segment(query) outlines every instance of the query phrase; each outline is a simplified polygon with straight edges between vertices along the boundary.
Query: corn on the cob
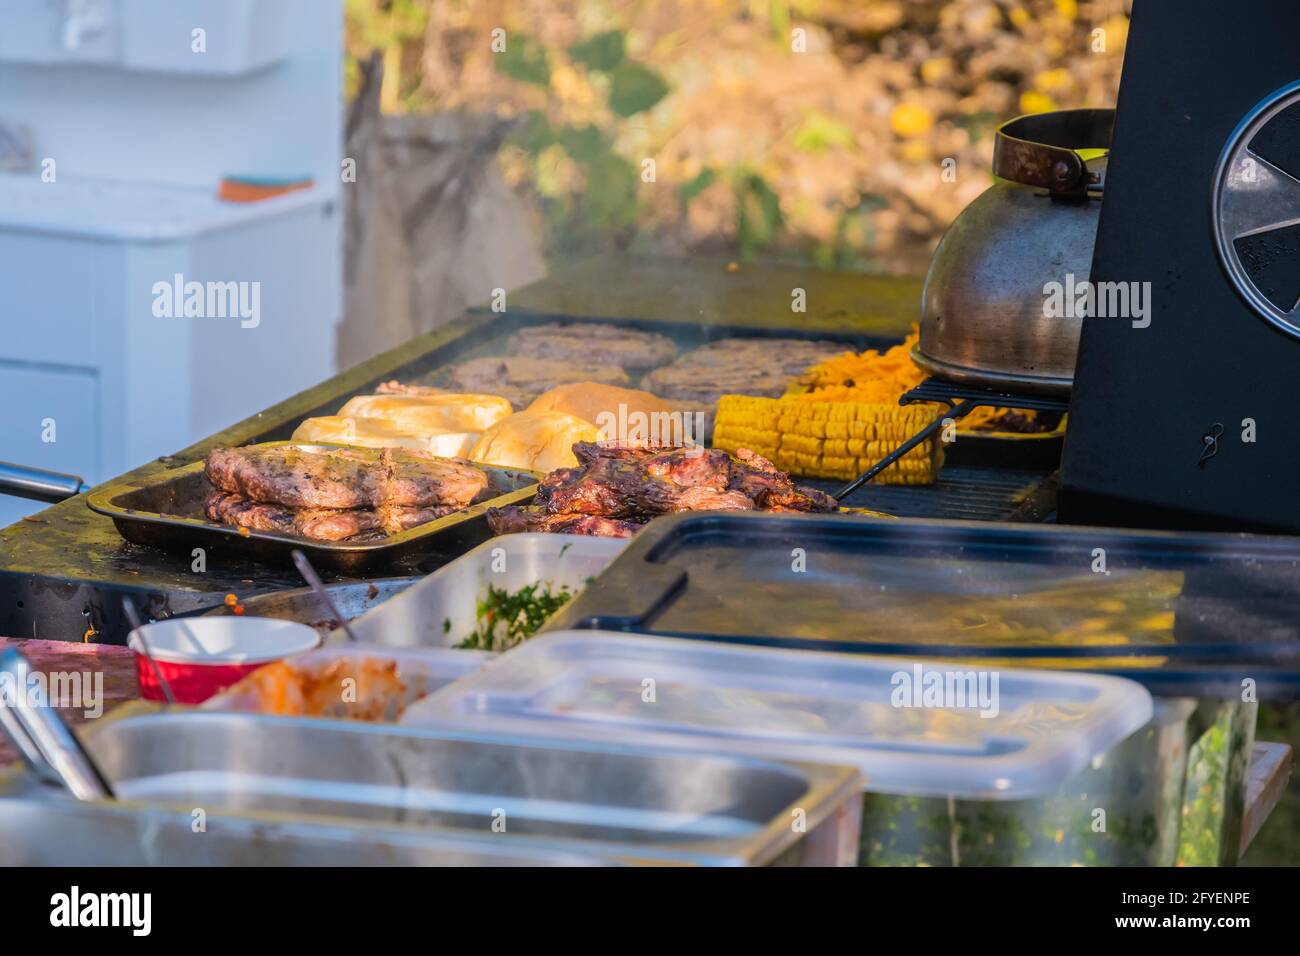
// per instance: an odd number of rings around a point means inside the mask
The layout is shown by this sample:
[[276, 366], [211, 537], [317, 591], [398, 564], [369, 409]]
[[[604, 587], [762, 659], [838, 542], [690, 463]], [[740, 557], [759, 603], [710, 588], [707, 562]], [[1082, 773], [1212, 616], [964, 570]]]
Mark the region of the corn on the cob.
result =
[[[807, 402], [787, 397], [778, 399], [730, 395], [720, 398], [714, 432], [714, 446], [732, 452], [741, 446], [756, 451], [787, 472], [806, 477], [850, 479], [858, 476], [933, 420], [938, 410], [932, 405], [903, 406], [852, 402]], [[934, 483], [942, 462], [942, 443], [931, 438], [907, 453], [875, 480], [883, 483], [913, 485]]]

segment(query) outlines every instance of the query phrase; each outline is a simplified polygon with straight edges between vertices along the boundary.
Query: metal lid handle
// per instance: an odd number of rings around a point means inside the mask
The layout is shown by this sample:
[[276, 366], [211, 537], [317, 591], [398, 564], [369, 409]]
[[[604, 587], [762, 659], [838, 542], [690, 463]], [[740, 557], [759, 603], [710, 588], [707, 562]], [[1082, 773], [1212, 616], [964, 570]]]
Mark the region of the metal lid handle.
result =
[[996, 132], [992, 172], [1001, 178], [1026, 185], [1048, 189], [1055, 197], [1086, 197], [1091, 177], [1077, 149], [1109, 149], [1115, 117], [1115, 109], [1076, 109], [1023, 116], [1002, 125]]

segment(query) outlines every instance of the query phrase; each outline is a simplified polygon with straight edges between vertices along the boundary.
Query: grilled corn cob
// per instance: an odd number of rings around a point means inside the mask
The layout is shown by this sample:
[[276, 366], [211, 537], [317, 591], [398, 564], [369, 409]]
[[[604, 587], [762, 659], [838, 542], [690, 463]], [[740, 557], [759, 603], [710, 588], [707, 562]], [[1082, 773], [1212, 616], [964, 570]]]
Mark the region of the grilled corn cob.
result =
[[[938, 411], [931, 405], [904, 406], [851, 402], [808, 402], [786, 397], [778, 399], [730, 395], [720, 398], [714, 433], [714, 446], [732, 452], [741, 446], [756, 451], [787, 472], [804, 477], [850, 479], [858, 476], [933, 420]], [[942, 460], [942, 444], [931, 438], [907, 453], [875, 480], [888, 484], [917, 485], [935, 482]]]

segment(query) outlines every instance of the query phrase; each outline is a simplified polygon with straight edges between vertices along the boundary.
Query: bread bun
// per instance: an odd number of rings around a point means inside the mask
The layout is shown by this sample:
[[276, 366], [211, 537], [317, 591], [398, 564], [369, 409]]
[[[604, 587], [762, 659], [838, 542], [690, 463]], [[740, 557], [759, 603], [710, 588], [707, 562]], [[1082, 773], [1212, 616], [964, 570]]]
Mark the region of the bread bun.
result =
[[575, 416], [560, 411], [538, 412], [527, 411], [512, 415], [486, 430], [470, 453], [468, 458], [478, 463], [517, 468], [546, 473], [562, 467], [572, 467], [578, 463], [571, 449], [575, 442], [599, 440], [599, 432], [594, 425]]
[[511, 414], [512, 408], [507, 400], [499, 396], [482, 394], [447, 393], [432, 395], [375, 395], [357, 396], [349, 400], [337, 414], [342, 417], [383, 419], [408, 431], [433, 433], [437, 431], [468, 432], [481, 432]]
[[464, 457], [473, 447], [482, 433], [475, 431], [458, 432], [441, 430], [434, 431], [406, 429], [383, 419], [337, 416], [324, 416], [306, 419], [291, 435], [294, 441], [339, 443], [362, 447], [397, 447], [429, 453], [439, 457]]
[[704, 406], [688, 406], [684, 403], [666, 400], [646, 391], [591, 382], [558, 385], [539, 396], [528, 408], [529, 412], [558, 411], [569, 413], [594, 425], [600, 430], [602, 441], [662, 444], [707, 443], [707, 415], [698, 420], [692, 417], [696, 411], [710, 411]]

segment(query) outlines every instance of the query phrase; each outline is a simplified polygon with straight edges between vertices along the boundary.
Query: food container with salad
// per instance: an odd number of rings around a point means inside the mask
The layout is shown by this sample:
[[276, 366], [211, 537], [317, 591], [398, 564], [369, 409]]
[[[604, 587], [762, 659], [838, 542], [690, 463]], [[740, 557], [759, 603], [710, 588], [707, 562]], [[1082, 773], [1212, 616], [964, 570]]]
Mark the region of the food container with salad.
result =
[[[351, 629], [362, 642], [393, 647], [435, 647], [497, 652], [507, 650], [532, 636], [562, 607], [585, 588], [629, 543], [623, 539], [544, 533], [519, 533], [492, 538], [441, 568], [394, 598], [353, 620]], [[344, 638], [336, 632], [333, 642]]]

